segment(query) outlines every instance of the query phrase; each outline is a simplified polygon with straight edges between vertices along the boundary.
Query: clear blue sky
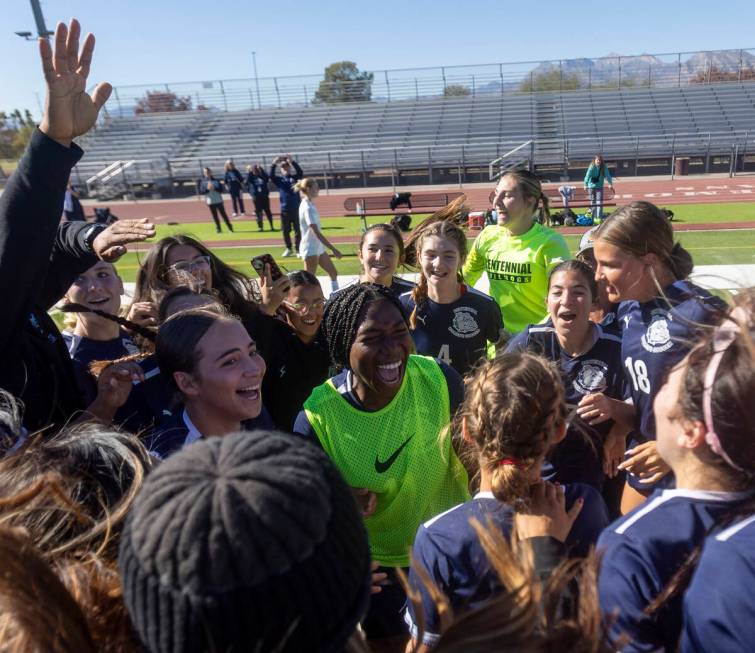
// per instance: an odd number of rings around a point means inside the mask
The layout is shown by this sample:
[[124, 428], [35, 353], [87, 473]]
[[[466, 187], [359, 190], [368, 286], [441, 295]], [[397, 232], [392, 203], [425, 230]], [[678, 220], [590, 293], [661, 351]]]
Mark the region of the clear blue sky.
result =
[[[755, 1], [733, 0], [716, 5], [708, 0], [634, 0], [621, 2], [478, 0], [463, 2], [456, 0], [324, 0], [317, 2], [201, 2], [197, 0], [43, 0], [42, 7], [50, 30], [57, 22], [76, 15], [85, 30], [94, 32], [98, 40], [90, 82], [107, 80], [116, 85], [252, 77], [251, 50], [256, 50], [259, 76], [320, 73], [332, 61], [354, 60], [363, 70], [600, 56], [613, 52], [624, 54], [755, 47]], [[0, 33], [0, 110], [28, 108], [38, 115], [37, 92], [41, 102], [44, 92], [35, 44], [15, 36], [14, 31], [35, 31], [29, 0], [4, 0]]]

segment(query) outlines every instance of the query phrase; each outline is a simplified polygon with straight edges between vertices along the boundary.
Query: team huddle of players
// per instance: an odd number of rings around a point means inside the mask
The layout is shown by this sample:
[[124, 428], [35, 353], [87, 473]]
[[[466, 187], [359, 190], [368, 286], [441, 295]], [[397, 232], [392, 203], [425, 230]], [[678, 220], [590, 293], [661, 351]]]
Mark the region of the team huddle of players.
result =
[[[509, 170], [494, 188], [497, 224], [485, 227], [468, 250], [463, 197], [421, 222], [406, 239], [390, 224], [371, 225], [359, 241], [360, 279], [325, 298], [318, 279], [305, 270], [282, 275], [270, 257], [258, 260], [259, 280], [231, 268], [195, 237], [174, 235], [157, 240], [140, 263], [133, 301], [121, 311], [123, 285], [114, 265], [130, 244], [152, 238], [156, 228], [145, 220], [99, 225], [58, 222], [67, 180], [82, 151], [71, 140], [91, 127], [110, 90], [105, 84], [84, 92], [94, 41], [90, 34], [79, 51], [76, 21], [40, 47], [49, 96], [46, 113], [0, 202], [0, 278], [14, 281], [5, 296], [0, 418], [0, 547], [4, 564], [0, 584], [0, 639], [7, 650], [293, 651], [386, 650], [620, 650], [746, 651], [755, 640], [752, 577], [755, 525], [753, 292], [744, 290], [729, 305], [688, 281], [693, 262], [656, 206], [642, 201], [623, 206], [583, 239], [574, 259], [560, 234], [545, 226], [549, 205], [535, 174]], [[47, 312], [56, 303], [68, 316], [62, 335]], [[416, 284], [396, 275], [404, 264], [417, 273]], [[486, 274], [489, 296], [471, 287]]]

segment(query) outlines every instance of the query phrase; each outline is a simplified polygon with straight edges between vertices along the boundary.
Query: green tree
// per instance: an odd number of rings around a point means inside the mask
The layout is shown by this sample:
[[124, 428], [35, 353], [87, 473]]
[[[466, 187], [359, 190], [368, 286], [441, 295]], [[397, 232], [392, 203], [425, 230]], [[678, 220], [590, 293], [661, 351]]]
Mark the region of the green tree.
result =
[[581, 88], [582, 84], [579, 76], [575, 74], [563, 73], [558, 69], [555, 68], [548, 71], [532, 75], [524, 79], [520, 85], [520, 91], [527, 92], [551, 91], [566, 90], [575, 90]]
[[466, 86], [458, 84], [447, 85], [444, 89], [443, 96], [446, 97], [463, 97], [471, 95], [471, 89]]
[[0, 158], [14, 159], [20, 157], [24, 150], [36, 126], [36, 124], [29, 110], [20, 111], [16, 109], [9, 114], [0, 111]]
[[341, 61], [329, 65], [324, 72], [324, 78], [320, 83], [315, 95], [313, 102], [328, 104], [350, 102], [370, 102], [372, 94], [373, 73], [359, 70], [355, 62], [348, 61]]

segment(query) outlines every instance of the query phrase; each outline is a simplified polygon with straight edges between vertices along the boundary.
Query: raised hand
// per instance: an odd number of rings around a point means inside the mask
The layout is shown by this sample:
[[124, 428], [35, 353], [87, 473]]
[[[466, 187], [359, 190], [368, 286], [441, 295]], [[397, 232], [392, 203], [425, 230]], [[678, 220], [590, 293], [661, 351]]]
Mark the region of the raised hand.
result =
[[112, 93], [112, 86], [107, 82], [98, 84], [91, 96], [86, 91], [86, 82], [90, 69], [95, 42], [95, 38], [91, 33], [86, 36], [80, 54], [79, 50], [80, 26], [76, 19], [72, 19], [69, 28], [63, 23], [58, 23], [55, 33], [54, 53], [49, 41], [39, 38], [39, 49], [47, 87], [45, 110], [39, 129], [51, 138], [68, 147], [74, 138], [87, 132], [95, 124], [99, 111]]
[[581, 497], [577, 498], [569, 510], [565, 509], [565, 498], [563, 486], [541, 480], [532, 486], [527, 508], [521, 512], [517, 512], [514, 518], [515, 528], [519, 538], [524, 539], [541, 536], [551, 536], [563, 543], [566, 539], [583, 506], [584, 501]]
[[93, 251], [100, 259], [111, 263], [116, 261], [127, 252], [127, 244], [143, 241], [154, 236], [156, 232], [153, 224], [149, 222], [147, 218], [136, 220], [120, 220], [114, 223], [97, 235], [92, 244]]

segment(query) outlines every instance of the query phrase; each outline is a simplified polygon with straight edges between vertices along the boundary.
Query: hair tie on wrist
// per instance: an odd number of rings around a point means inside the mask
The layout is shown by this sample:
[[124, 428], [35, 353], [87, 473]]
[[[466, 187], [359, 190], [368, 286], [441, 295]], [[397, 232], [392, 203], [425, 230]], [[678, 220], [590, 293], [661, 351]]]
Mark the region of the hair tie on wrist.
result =
[[522, 460], [515, 458], [505, 458], [498, 461], [497, 465], [502, 466], [511, 465], [523, 470], [526, 466]]

